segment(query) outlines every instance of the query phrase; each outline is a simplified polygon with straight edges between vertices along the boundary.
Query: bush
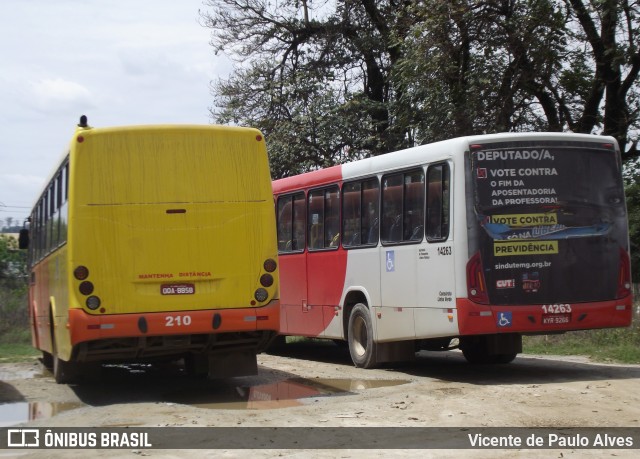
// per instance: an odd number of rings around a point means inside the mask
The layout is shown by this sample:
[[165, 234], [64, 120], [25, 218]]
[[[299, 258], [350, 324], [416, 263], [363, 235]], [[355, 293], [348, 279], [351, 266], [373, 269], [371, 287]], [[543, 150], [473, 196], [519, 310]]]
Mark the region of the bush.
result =
[[0, 342], [13, 342], [17, 339], [24, 343], [24, 338], [28, 333], [27, 272], [26, 263], [26, 252], [17, 250], [17, 241], [12, 237], [0, 233], [0, 316], [2, 320], [0, 324]]

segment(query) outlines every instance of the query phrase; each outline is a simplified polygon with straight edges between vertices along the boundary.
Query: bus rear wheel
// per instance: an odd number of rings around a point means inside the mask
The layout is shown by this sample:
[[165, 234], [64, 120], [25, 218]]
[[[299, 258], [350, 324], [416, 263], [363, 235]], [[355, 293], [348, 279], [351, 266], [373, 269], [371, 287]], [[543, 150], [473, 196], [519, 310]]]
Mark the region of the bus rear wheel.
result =
[[208, 355], [203, 353], [195, 354], [191, 353], [184, 356], [184, 366], [186, 374], [191, 377], [198, 378], [203, 378], [208, 376], [209, 370], [209, 364]]
[[348, 345], [351, 357], [356, 367], [365, 368], [373, 368], [377, 366], [377, 345], [374, 341], [373, 336], [373, 330], [371, 318], [369, 311], [366, 305], [359, 303], [354, 306], [349, 318], [348, 333]]
[[42, 362], [45, 368], [49, 370], [52, 370], [53, 366], [53, 357], [51, 353], [44, 351], [42, 351]]
[[[516, 337], [517, 339], [505, 335], [499, 336], [490, 335], [488, 336], [476, 336], [464, 337], [460, 342], [460, 347], [465, 358], [470, 364], [508, 364], [514, 360], [521, 349], [521, 337]], [[496, 340], [500, 340], [501, 346], [490, 345], [490, 339]], [[502, 352], [494, 352], [497, 346]]]
[[507, 364], [511, 362], [515, 359], [517, 355], [516, 353], [500, 354], [489, 354], [483, 351], [479, 351], [475, 349], [467, 350], [463, 349], [463, 354], [465, 358], [469, 363], [474, 364]]
[[78, 374], [77, 365], [71, 362], [64, 361], [59, 358], [57, 350], [55, 335], [52, 328], [51, 338], [52, 340], [52, 370], [55, 381], [59, 384], [67, 384], [76, 382]]
[[76, 380], [75, 370], [72, 363], [61, 360], [55, 353], [53, 359], [53, 373], [56, 383], [61, 384], [65, 384], [74, 383]]

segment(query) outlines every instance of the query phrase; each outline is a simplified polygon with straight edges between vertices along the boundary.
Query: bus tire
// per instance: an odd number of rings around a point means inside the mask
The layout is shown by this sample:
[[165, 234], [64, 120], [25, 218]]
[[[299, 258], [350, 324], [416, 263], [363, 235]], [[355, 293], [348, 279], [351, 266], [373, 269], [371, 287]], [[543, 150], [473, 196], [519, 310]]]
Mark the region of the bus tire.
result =
[[53, 373], [56, 383], [61, 384], [68, 384], [76, 382], [77, 375], [75, 370], [75, 366], [73, 363], [61, 360], [55, 353], [53, 356]]
[[359, 303], [354, 306], [349, 318], [348, 331], [348, 345], [351, 357], [356, 367], [365, 368], [373, 368], [377, 366], [377, 345], [374, 341], [373, 336], [373, 330], [371, 318], [369, 310], [366, 305]]
[[52, 370], [53, 366], [53, 357], [51, 353], [44, 351], [42, 351], [42, 363], [46, 369], [51, 370]]
[[208, 376], [209, 370], [209, 364], [208, 355], [203, 353], [195, 354], [191, 353], [184, 356], [184, 366], [187, 376], [197, 378], [204, 378]]
[[495, 342], [496, 336], [470, 336], [461, 338], [460, 343], [460, 348], [466, 360], [472, 364], [508, 364], [514, 360], [521, 349], [521, 345], [515, 345], [508, 340], [502, 340], [498, 349], [504, 352], [496, 353], [495, 350], [496, 347]]
[[494, 363], [499, 364], [508, 364], [512, 362], [516, 357], [518, 353], [508, 353], [506, 354], [499, 354], [494, 356]]
[[484, 352], [478, 352], [475, 350], [463, 350], [463, 354], [465, 358], [469, 363], [474, 364], [486, 365], [487, 364], [507, 364], [512, 362], [516, 357], [518, 353], [498, 354], [488, 354]]
[[55, 335], [52, 330], [51, 339], [52, 337], [52, 370], [55, 382], [59, 384], [68, 384], [76, 382], [77, 376], [77, 366], [73, 363], [62, 360], [58, 357]]
[[286, 339], [286, 335], [277, 335], [270, 343], [265, 351], [268, 355], [274, 353], [276, 354], [285, 350], [287, 342]]

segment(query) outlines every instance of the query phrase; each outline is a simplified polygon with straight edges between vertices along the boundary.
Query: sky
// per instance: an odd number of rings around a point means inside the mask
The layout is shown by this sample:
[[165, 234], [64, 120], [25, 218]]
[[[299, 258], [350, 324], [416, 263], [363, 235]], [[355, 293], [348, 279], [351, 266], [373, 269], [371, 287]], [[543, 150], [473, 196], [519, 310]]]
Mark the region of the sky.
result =
[[200, 0], [1, 0], [0, 5], [0, 227], [5, 226], [7, 216], [22, 223], [66, 149], [81, 114], [87, 115], [91, 127], [145, 124], [210, 124], [209, 109], [214, 101], [209, 91], [211, 82], [230, 73], [233, 65], [224, 55], [215, 55], [209, 43], [211, 30], [200, 25], [198, 10], [207, 10]]

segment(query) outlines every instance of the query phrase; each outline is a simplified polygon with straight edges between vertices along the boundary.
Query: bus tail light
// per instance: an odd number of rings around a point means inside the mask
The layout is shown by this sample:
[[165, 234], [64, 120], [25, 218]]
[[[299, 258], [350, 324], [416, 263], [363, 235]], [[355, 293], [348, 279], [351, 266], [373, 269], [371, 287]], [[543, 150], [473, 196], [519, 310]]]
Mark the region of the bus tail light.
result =
[[260, 278], [260, 284], [264, 287], [269, 287], [273, 284], [274, 280], [272, 275], [267, 273], [268, 274], [263, 274]]
[[99, 308], [101, 303], [100, 299], [96, 296], [90, 296], [86, 301], [86, 305], [89, 309], [94, 310], [98, 309]]
[[266, 289], [262, 288], [258, 288], [255, 292], [254, 296], [255, 298], [258, 302], [264, 302], [268, 297], [268, 293]]
[[80, 284], [79, 289], [80, 293], [81, 293], [86, 296], [93, 294], [94, 288], [93, 284], [89, 281], [84, 281]]
[[87, 279], [89, 275], [89, 271], [87, 267], [80, 265], [75, 268], [73, 273], [75, 278], [82, 281]]
[[630, 261], [629, 254], [624, 248], [620, 248], [619, 267], [618, 283], [617, 298], [622, 298], [627, 296], [631, 294], [631, 284]]
[[275, 271], [277, 267], [277, 265], [276, 261], [270, 258], [266, 260], [265, 261], [263, 265], [264, 269], [269, 273], [271, 273]]
[[489, 302], [488, 294], [484, 277], [480, 252], [478, 252], [467, 262], [467, 281], [468, 295], [469, 299], [477, 303], [488, 304]]
[[[81, 282], [78, 287], [79, 292], [83, 295], [87, 297], [85, 304], [88, 309], [94, 311], [101, 307], [101, 299], [97, 296], [91, 294], [94, 292], [94, 285], [91, 281], [87, 280], [89, 276], [89, 270], [86, 266], [80, 265], [73, 270], [74, 277]], [[105, 312], [102, 308], [100, 312]]]

